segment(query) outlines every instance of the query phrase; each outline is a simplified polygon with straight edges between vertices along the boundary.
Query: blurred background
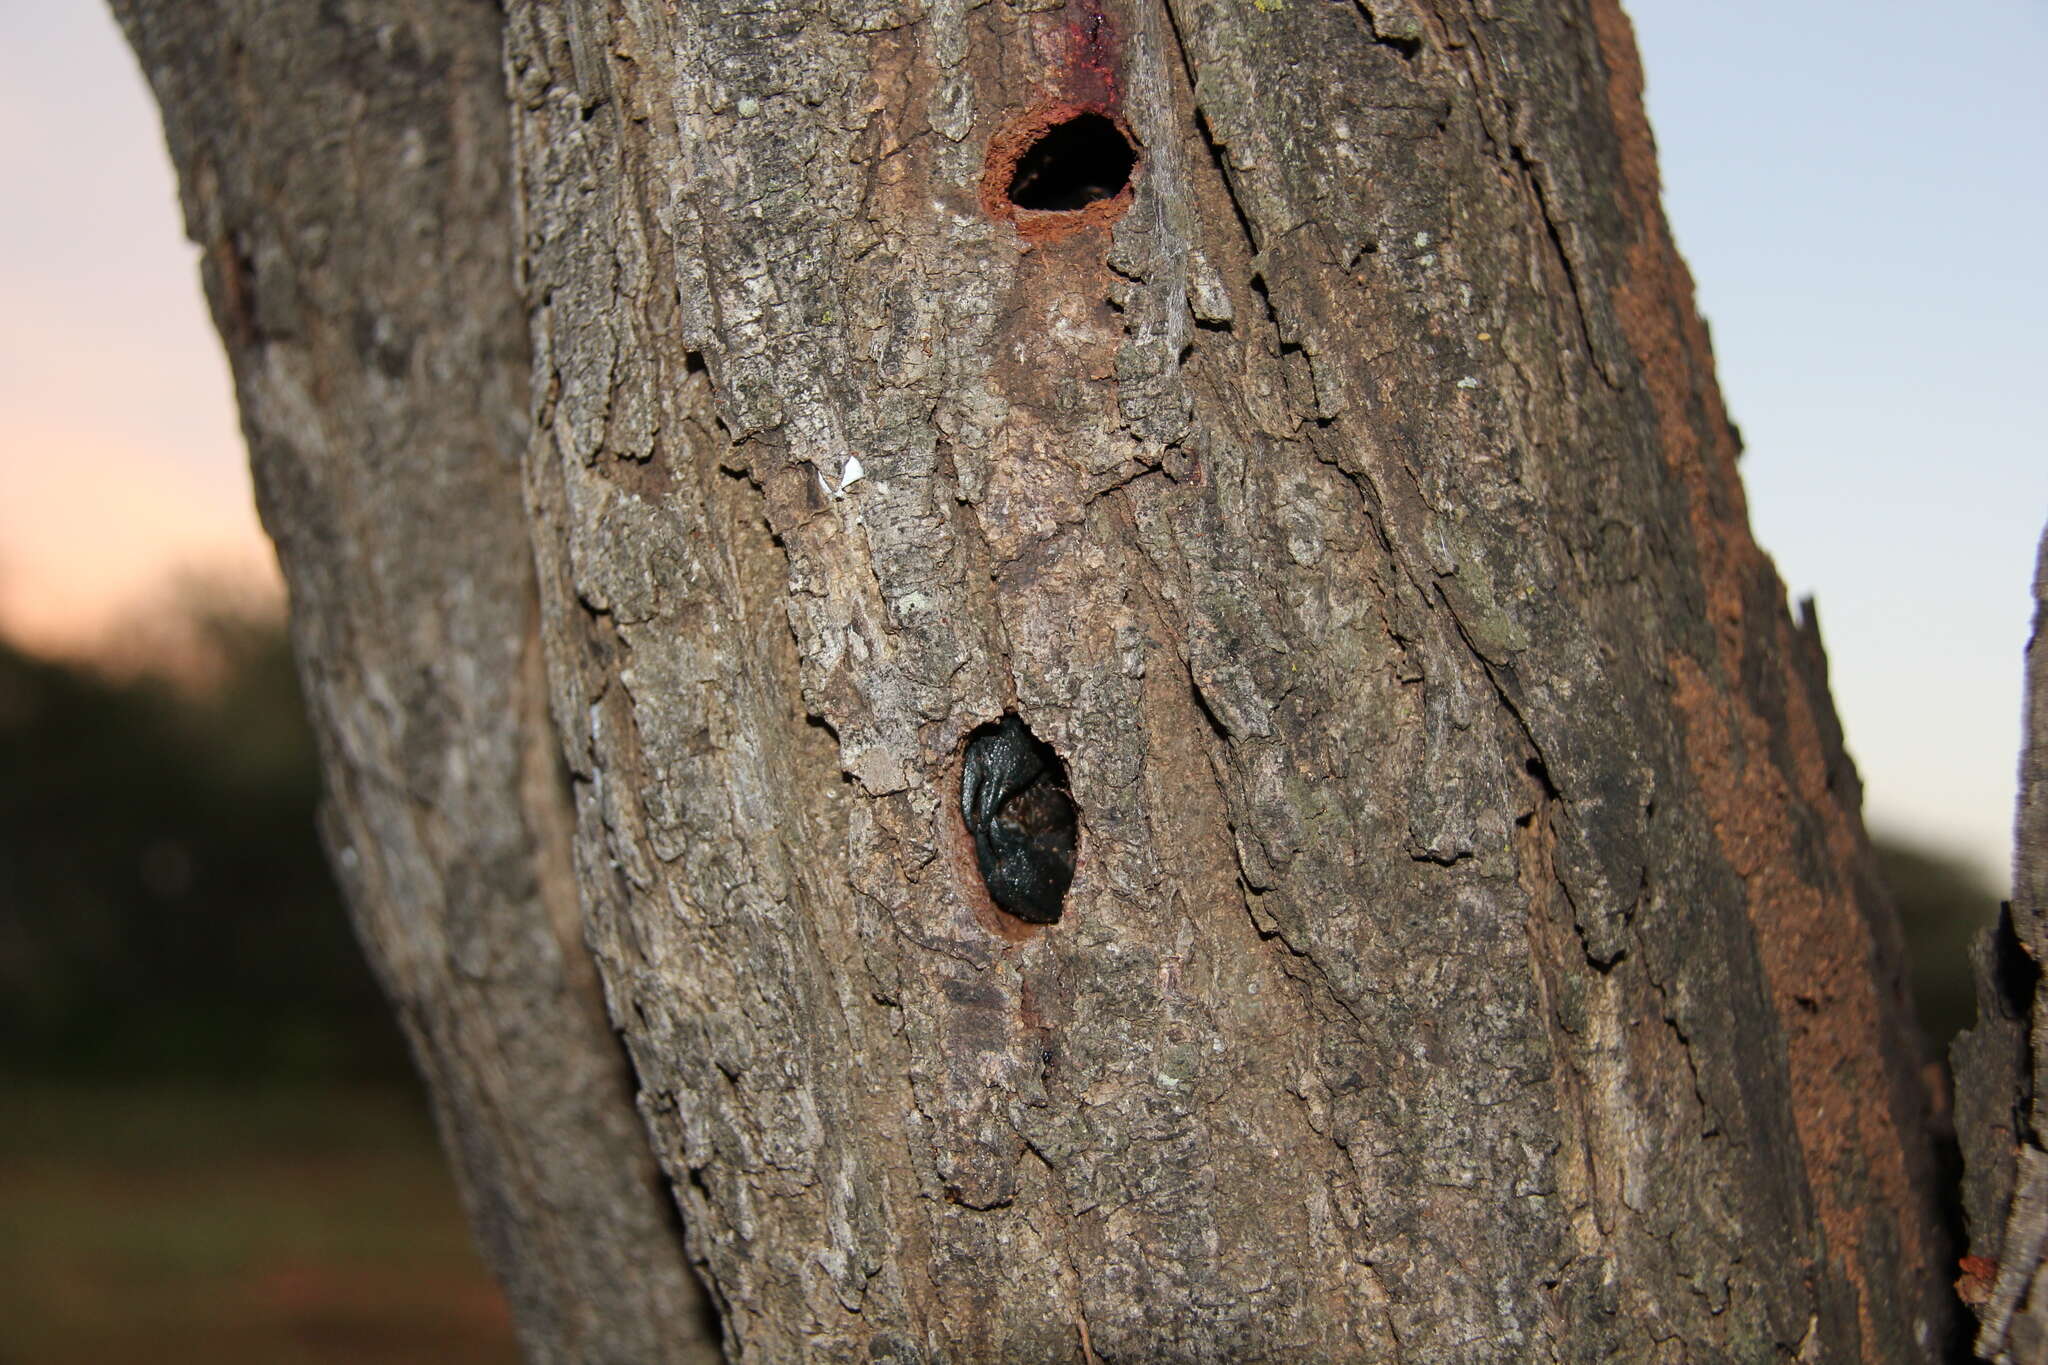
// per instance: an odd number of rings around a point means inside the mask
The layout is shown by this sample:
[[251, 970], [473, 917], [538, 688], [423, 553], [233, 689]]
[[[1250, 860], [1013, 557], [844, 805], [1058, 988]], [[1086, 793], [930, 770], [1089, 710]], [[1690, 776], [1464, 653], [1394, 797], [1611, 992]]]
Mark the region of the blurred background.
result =
[[[473, 1255], [402, 1048], [350, 937], [311, 830], [317, 779], [283, 640], [275, 566], [256, 526], [225, 364], [205, 313], [153, 107], [110, 18], [93, 2], [0, 3], [0, 48], [14, 57], [0, 95], [0, 179], [12, 196], [0, 232], [0, 1361], [510, 1361], [504, 1306]], [[1869, 819], [1908, 923], [1919, 1004], [1929, 1035], [1942, 1043], [1971, 1016], [1964, 947], [2006, 889], [2033, 547], [2048, 513], [2048, 348], [2038, 236], [2048, 202], [2036, 152], [2048, 121], [2048, 11], [2039, 0], [1969, 0], [1937, 10], [1903, 0], [1633, 0], [1671, 217], [1715, 333], [1723, 388], [1745, 436], [1753, 521], [1795, 594], [1816, 596], [1848, 742], [1867, 783]]]
[[274, 596], [233, 580], [186, 580], [85, 661], [40, 655], [0, 641], [0, 1362], [514, 1361], [505, 1306], [474, 1256], [396, 1029], [357, 952], [313, 834], [317, 774]]

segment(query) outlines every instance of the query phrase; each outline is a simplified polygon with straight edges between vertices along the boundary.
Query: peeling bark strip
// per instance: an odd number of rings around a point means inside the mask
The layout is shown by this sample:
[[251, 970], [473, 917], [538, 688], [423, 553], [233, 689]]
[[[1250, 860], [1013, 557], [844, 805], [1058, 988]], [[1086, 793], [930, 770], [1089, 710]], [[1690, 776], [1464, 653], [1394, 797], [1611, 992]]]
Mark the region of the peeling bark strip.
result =
[[[510, 3], [508, 56], [536, 381], [529, 482], [556, 715], [574, 769], [586, 924], [659, 1150], [741, 1360], [1924, 1360], [1953, 1329], [1895, 927], [1874, 879], [1816, 641], [1751, 539], [1704, 334], [1662, 219], [1628, 26], [1610, 0], [1508, 8], [1397, 0], [750, 3]], [[1064, 758], [1084, 848], [1057, 924], [1004, 929], [983, 900], [957, 797], [966, 736], [1012, 712]], [[1047, 134], [1095, 114], [1134, 151], [1126, 183], [1071, 210], [1017, 203], [1020, 167]]]
[[692, 1362], [716, 1356], [673, 1222], [664, 1202], [580, 935], [569, 848], [571, 815], [548, 722], [518, 457], [527, 437], [527, 328], [512, 279], [513, 224], [499, 15], [487, 4], [417, 6], [390, 0], [116, 0], [113, 7], [156, 93], [214, 315], [233, 368], [261, 511], [290, 587], [294, 644], [324, 763], [327, 842], [363, 942], [411, 1040], [481, 1248], [506, 1290], [530, 1361]]

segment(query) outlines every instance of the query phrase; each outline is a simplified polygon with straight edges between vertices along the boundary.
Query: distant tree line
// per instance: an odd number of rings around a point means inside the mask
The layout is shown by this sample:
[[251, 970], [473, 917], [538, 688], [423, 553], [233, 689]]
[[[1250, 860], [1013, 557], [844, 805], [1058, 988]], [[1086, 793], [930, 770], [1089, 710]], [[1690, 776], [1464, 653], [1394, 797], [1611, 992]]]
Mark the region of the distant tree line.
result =
[[249, 1081], [398, 1080], [406, 1074], [402, 1044], [354, 943], [315, 836], [318, 773], [284, 634], [274, 611], [257, 611], [227, 596], [187, 597], [129, 636], [113, 666], [43, 659], [0, 640], [0, 1069], [15, 1075], [135, 1079], [177, 1076]]

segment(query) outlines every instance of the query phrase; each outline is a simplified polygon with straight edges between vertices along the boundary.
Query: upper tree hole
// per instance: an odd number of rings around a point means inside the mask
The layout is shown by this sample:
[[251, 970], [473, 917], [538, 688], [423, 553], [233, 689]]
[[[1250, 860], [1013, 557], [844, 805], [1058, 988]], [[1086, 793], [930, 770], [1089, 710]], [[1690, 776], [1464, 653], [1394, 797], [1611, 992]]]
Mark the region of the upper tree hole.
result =
[[1065, 766], [1050, 746], [1033, 735], [1016, 714], [1010, 712], [999, 723], [982, 726], [969, 737], [963, 760], [960, 801], [963, 820], [973, 839], [978, 869], [992, 901], [1006, 912], [1030, 923], [1045, 924], [1059, 920], [1073, 875], [1077, 840], [1077, 813], [1068, 786]]
[[1113, 121], [1100, 113], [1086, 112], [1055, 125], [1038, 137], [1018, 159], [1007, 193], [1010, 203], [1021, 210], [1071, 212], [1117, 196], [1129, 184], [1137, 153]]

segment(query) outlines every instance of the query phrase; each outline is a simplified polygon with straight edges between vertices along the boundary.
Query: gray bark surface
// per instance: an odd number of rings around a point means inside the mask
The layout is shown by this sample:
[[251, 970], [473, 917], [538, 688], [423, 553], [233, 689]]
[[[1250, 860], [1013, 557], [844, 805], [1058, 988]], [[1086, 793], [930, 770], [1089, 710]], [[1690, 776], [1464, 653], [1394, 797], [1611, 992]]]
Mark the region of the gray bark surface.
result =
[[289, 583], [293, 637], [326, 773], [325, 839], [364, 944], [414, 1046], [480, 1247], [508, 1292], [524, 1351], [532, 1361], [686, 1362], [714, 1358], [700, 1304], [580, 938], [569, 854], [570, 810], [545, 711], [534, 574], [521, 497], [520, 454], [526, 441], [526, 329], [513, 279], [508, 127], [500, 61], [501, 17], [488, 3], [417, 8], [394, 0], [115, 0], [114, 8], [160, 101], [191, 238], [202, 248], [205, 287], [233, 369], [261, 512]]
[[[509, 48], [537, 381], [531, 480], [556, 712], [575, 772], [587, 927], [687, 1224], [740, 1359], [1263, 1360], [1925, 1359], [1951, 1320], [1894, 925], [1875, 883], [1815, 641], [1752, 541], [1705, 339], [1663, 224], [1626, 21], [1607, 3], [1489, 10], [1454, 4], [511, 4]], [[1009, 708], [1061, 753], [1082, 815], [1080, 867], [1061, 923], [1028, 929], [985, 903], [956, 811], [960, 744]], [[1131, 199], [1064, 221], [1007, 213], [1004, 158], [1048, 119], [1080, 107], [1119, 118], [1143, 154]], [[868, 476], [834, 497], [850, 457]]]
[[1954, 1044], [1957, 1129], [1966, 1172], [1964, 1191], [1971, 1254], [1958, 1287], [1978, 1311], [1977, 1354], [1984, 1360], [2026, 1365], [2048, 1362], [2048, 1085], [2048, 998], [2040, 989], [2041, 964], [2048, 961], [2048, 532], [2043, 532], [2034, 585], [2035, 615], [2027, 656], [2012, 899], [1998, 925], [1982, 934], [1974, 952], [1979, 1021]]
[[[584, 1091], [608, 1138], [508, 1140], [475, 1159], [460, 1135], [558, 1079], [498, 1069], [494, 1040], [544, 1032], [575, 1076], [601, 1070], [565, 1002], [576, 956], [531, 913], [483, 916], [430, 870], [444, 839], [567, 912], [540, 795], [510, 816], [449, 776], [476, 770], [462, 724], [502, 742], [493, 795], [531, 775], [530, 600], [571, 785], [580, 922], [659, 1163], [740, 1361], [1923, 1361], [1945, 1348], [1953, 1321], [1896, 926], [1876, 883], [1811, 615], [1796, 622], [1751, 535], [1709, 348], [1662, 217], [1631, 34], [1613, 2], [919, 0], [508, 0], [503, 16], [518, 298], [486, 276], [386, 278], [410, 215], [373, 227], [350, 215], [410, 182], [404, 135], [315, 168], [308, 151], [377, 129], [357, 100], [297, 147], [196, 141], [209, 79], [276, 95], [307, 76], [167, 52], [158, 79], [197, 237], [228, 242], [211, 273], [338, 789], [338, 860], [388, 878], [428, 930], [380, 923], [381, 888], [355, 892], [400, 1001], [437, 1001], [422, 1051], [479, 1205], [507, 1178], [638, 1178], [609, 1088]], [[958, 807], [962, 744], [1008, 710], [1059, 751], [1081, 816], [1078, 870], [1059, 923], [1026, 926], [987, 900]], [[502, 1262], [530, 1280], [536, 1356], [593, 1359], [554, 1331], [652, 1310], [671, 1283], [592, 1199]], [[1116, 119], [1140, 155], [1129, 191], [1071, 214], [1015, 211], [1009, 171], [1036, 134], [1080, 110]], [[363, 76], [424, 102], [391, 128], [432, 127], [453, 74], [406, 57], [424, 19], [364, 4]], [[221, 181], [282, 226], [249, 242], [221, 236]], [[459, 387], [378, 418], [390, 369]], [[323, 385], [271, 358], [301, 332], [325, 339]], [[451, 165], [489, 163], [481, 81]], [[482, 184], [441, 247], [500, 230]], [[301, 199], [360, 251], [302, 244]], [[500, 476], [525, 440], [526, 528]]]

